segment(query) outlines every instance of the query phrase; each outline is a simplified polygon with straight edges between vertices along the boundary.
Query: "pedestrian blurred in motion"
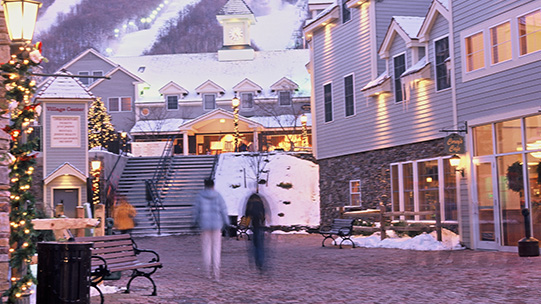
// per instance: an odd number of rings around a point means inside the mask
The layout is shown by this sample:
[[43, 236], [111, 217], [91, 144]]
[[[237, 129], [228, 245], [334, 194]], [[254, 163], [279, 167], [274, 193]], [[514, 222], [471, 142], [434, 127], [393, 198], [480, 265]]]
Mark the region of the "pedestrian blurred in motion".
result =
[[131, 232], [135, 225], [135, 217], [137, 213], [136, 209], [128, 202], [126, 196], [121, 195], [117, 199], [114, 210], [113, 219], [114, 217], [114, 224], [116, 229], [120, 230], [122, 234], [127, 234]]
[[249, 217], [251, 224], [251, 229], [253, 233], [252, 237], [253, 243], [253, 255], [255, 262], [256, 266], [260, 271], [264, 270], [265, 250], [265, 210], [263, 202], [261, 198], [258, 194], [252, 194], [249, 198], [247, 204], [245, 214], [246, 217]]
[[205, 188], [198, 195], [196, 199], [195, 215], [194, 218], [195, 224], [201, 231], [201, 241], [204, 271], [206, 276], [211, 280], [213, 274], [214, 280], [220, 281], [221, 249], [221, 229], [229, 226], [229, 221], [227, 209], [223, 197], [214, 188], [214, 182], [211, 178], [204, 181]]

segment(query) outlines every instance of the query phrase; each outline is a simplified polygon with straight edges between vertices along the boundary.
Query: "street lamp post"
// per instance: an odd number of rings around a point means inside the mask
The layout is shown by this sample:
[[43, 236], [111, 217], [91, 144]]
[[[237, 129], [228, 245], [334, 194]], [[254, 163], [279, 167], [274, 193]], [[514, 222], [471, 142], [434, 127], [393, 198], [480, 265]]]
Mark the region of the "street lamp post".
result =
[[11, 273], [9, 290], [4, 294], [8, 296], [7, 303], [18, 303], [33, 292], [31, 287], [35, 278], [29, 269], [28, 264], [36, 250], [36, 245], [33, 241], [34, 230], [32, 220], [35, 216], [34, 198], [30, 191], [35, 160], [32, 153], [34, 149], [32, 142], [25, 143], [26, 136], [32, 132], [31, 122], [36, 120], [38, 115], [37, 105], [32, 104], [32, 96], [35, 90], [35, 82], [29, 78], [32, 67], [38, 65], [42, 58], [39, 51], [27, 45], [32, 39], [37, 17], [37, 12], [42, 3], [32, 0], [4, 0], [2, 3], [6, 25], [10, 40], [10, 58], [7, 63], [0, 65], [6, 92], [1, 104], [0, 113], [10, 113], [11, 123], [1, 129], [9, 133], [12, 142], [10, 152], [13, 157], [13, 161], [9, 167], [11, 180], [9, 201], [10, 207], [9, 222], [10, 228], [10, 237], [9, 246]]
[[96, 159], [92, 160], [91, 163], [91, 177], [92, 175], [91, 182], [92, 187], [91, 208], [93, 214], [94, 212], [94, 207], [101, 202], [101, 181], [100, 183], [101, 168], [102, 164], [100, 160], [96, 158]]
[[232, 104], [234, 116], [234, 130], [235, 134], [234, 141], [234, 151], [236, 152], [238, 151], [239, 131], [238, 125], [239, 119], [239, 110], [240, 100], [235, 94], [235, 96], [232, 100]]
[[302, 127], [302, 143], [303, 147], [308, 147], [308, 143], [307, 126], [307, 116], [304, 114], [302, 114], [300, 118], [301, 123]]

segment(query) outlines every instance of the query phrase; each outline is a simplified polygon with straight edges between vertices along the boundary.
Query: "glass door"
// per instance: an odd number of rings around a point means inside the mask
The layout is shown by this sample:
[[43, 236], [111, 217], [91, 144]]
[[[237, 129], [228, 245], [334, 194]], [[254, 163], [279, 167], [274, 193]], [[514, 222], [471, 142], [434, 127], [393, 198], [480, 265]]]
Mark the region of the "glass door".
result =
[[500, 240], [499, 229], [498, 202], [495, 161], [492, 159], [484, 159], [474, 166], [475, 170], [477, 200], [474, 205], [474, 222], [476, 226], [475, 233], [477, 247], [481, 249], [497, 249], [499, 245], [499, 238]]

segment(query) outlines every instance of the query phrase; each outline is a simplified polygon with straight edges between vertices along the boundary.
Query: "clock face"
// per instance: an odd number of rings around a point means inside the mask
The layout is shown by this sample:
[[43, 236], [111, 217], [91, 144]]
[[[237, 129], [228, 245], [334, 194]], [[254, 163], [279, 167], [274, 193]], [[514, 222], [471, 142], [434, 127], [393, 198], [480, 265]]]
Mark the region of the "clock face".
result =
[[236, 26], [229, 29], [228, 35], [231, 40], [237, 42], [243, 39], [243, 31], [240, 27]]

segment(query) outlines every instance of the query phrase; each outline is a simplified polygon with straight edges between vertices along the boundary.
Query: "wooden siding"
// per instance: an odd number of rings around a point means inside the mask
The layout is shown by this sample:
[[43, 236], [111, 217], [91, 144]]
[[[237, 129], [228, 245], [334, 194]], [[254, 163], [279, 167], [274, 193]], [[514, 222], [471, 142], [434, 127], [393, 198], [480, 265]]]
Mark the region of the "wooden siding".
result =
[[[318, 158], [327, 158], [441, 138], [446, 135], [437, 130], [453, 125], [451, 94], [449, 90], [436, 94], [433, 80], [420, 82], [412, 91], [411, 101], [404, 103], [394, 103], [394, 95], [381, 95], [377, 98], [365, 98], [360, 89], [372, 80], [370, 72], [370, 34], [369, 30], [368, 5], [364, 5], [352, 10], [352, 20], [345, 24], [337, 23], [332, 26], [315, 31], [313, 39], [314, 69], [315, 122], [317, 126], [316, 136], [318, 153]], [[401, 15], [422, 16], [426, 13], [431, 1], [413, 1], [405, 6], [403, 1], [385, 1], [381, 2], [370, 2], [369, 5], [376, 5], [378, 47], [387, 31], [392, 15]], [[351, 73], [355, 74], [355, 116], [345, 117], [343, 77]], [[333, 121], [324, 123], [323, 84], [333, 82]], [[411, 55], [408, 55], [408, 67], [411, 66]], [[400, 52], [406, 52], [405, 46]], [[386, 64], [380, 64], [384, 70]], [[395, 48], [398, 53], [399, 46]], [[397, 36], [397, 41], [402, 39]], [[386, 22], [381, 21], [386, 18]]]
[[[64, 108], [69, 107], [85, 107], [85, 105], [81, 103], [59, 103], [47, 102], [44, 106], [47, 112], [45, 116], [45, 131], [48, 133], [42, 137], [45, 141], [44, 145], [46, 158], [45, 160], [44, 177], [46, 177], [60, 166], [67, 162], [79, 170], [84, 174], [86, 174], [88, 165], [86, 157], [88, 148], [88, 130], [86, 116], [86, 112], [75, 112], [75, 113], [67, 111], [61, 112], [63, 113], [48, 111], [47, 108], [52, 107]], [[80, 147], [52, 147], [51, 144], [52, 140], [51, 131], [51, 116], [80, 116], [79, 125]]]
[[128, 112], [109, 112], [116, 131], [130, 131], [135, 122], [135, 86], [133, 85], [134, 79], [122, 71], [118, 71], [111, 76], [111, 79], [104, 81], [91, 90], [96, 97], [101, 97], [101, 98], [107, 108], [108, 106], [108, 97], [131, 97], [132, 103], [132, 111]]
[[93, 54], [88, 52], [87, 54], [71, 65], [68, 69], [68, 71], [74, 74], [78, 74], [78, 72], [83, 71], [90, 72], [91, 76], [93, 71], [102, 71], [104, 76], [110, 71], [115, 68], [115, 67]]
[[[475, 1], [459, 0], [453, 2], [454, 37], [455, 41], [454, 49], [456, 56], [455, 64], [457, 84], [457, 99], [458, 121], [466, 121], [485, 116], [510, 112], [519, 109], [539, 107], [541, 99], [540, 95], [541, 81], [541, 61], [537, 61], [505, 70], [462, 83], [462, 64], [463, 60], [461, 47], [460, 32], [478, 24], [494, 19], [494, 25], [499, 23], [498, 15], [512, 11], [520, 12], [520, 8], [527, 5], [538, 3], [537, 7], [541, 9], [541, 1], [491, 1], [487, 0]], [[524, 9], [523, 14], [530, 10]]]

